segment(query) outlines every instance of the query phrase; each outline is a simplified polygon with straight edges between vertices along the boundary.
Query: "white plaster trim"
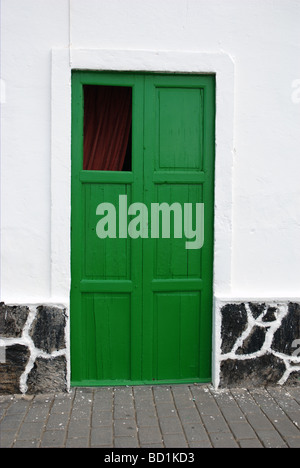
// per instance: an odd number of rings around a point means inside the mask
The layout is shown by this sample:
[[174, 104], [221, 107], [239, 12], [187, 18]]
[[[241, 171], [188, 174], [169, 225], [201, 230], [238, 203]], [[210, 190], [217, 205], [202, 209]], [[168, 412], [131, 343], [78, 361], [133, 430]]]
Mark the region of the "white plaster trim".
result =
[[[214, 295], [231, 294], [232, 233], [232, 207], [234, 140], [234, 62], [230, 55], [222, 52], [214, 53], [181, 51], [121, 50], [73, 49], [52, 49], [51, 108], [51, 301], [62, 302], [69, 311], [70, 275], [70, 196], [71, 174], [71, 69], [84, 70], [162, 72], [205, 74], [213, 72], [216, 76], [216, 111], [215, 134], [215, 186], [214, 221], [214, 260], [213, 287]], [[216, 376], [218, 359], [219, 317], [214, 313], [213, 372]]]
[[71, 198], [70, 194], [71, 190], [71, 71], [69, 63], [69, 49], [52, 50], [51, 101], [51, 224], [51, 302], [57, 302], [64, 303], [69, 310], [70, 272], [70, 214]]

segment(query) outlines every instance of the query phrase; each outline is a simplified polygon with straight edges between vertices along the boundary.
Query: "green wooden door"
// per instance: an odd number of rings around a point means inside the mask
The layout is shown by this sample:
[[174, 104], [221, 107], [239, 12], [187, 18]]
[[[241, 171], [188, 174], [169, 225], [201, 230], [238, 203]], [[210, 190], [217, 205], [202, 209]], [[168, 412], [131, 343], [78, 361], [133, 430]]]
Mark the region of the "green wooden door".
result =
[[[205, 75], [114, 74], [93, 72], [74, 72], [72, 79], [72, 200], [71, 223], [71, 381], [73, 385], [92, 385], [177, 382], [198, 382], [211, 381], [211, 340], [213, 243], [214, 131], [215, 105], [213, 76]], [[132, 90], [132, 171], [83, 171], [83, 85], [129, 86]], [[99, 216], [98, 205], [107, 202], [115, 207], [116, 236], [100, 239], [96, 233]], [[197, 204], [204, 207], [204, 223], [197, 224]], [[196, 232], [203, 228], [204, 243], [198, 246]], [[123, 218], [136, 229], [124, 232]], [[190, 231], [185, 230], [185, 219]]]

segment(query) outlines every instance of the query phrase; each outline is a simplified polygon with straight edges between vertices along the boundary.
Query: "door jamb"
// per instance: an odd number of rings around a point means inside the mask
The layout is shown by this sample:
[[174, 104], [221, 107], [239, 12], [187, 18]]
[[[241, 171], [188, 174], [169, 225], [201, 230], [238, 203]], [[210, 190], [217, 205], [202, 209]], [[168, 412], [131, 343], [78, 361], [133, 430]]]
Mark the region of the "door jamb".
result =
[[[214, 53], [177, 51], [164, 51], [77, 49], [52, 49], [51, 90], [51, 185], [50, 189], [51, 203], [51, 233], [50, 250], [51, 254], [50, 289], [50, 302], [57, 304], [62, 304], [69, 310], [71, 274], [70, 268], [71, 159], [71, 69], [107, 71], [115, 71], [206, 74], [216, 74], [215, 176], [214, 237], [214, 261], [213, 292], [214, 304], [219, 296], [231, 295], [232, 223], [232, 190], [234, 143], [234, 62], [229, 54], [218, 52]], [[213, 384], [217, 379], [216, 364], [218, 360], [220, 318], [214, 305], [213, 316], [213, 341], [212, 372]], [[68, 361], [68, 382], [70, 382], [70, 344], [68, 331], [67, 335]], [[66, 326], [69, 330], [69, 319]]]

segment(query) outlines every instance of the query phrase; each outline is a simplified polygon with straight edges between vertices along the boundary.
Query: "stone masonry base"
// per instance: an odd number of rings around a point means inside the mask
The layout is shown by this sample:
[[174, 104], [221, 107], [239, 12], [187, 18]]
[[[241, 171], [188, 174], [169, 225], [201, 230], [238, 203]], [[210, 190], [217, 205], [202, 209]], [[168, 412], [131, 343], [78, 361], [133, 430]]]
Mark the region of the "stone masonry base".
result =
[[[214, 313], [215, 327], [213, 363], [215, 371], [215, 387], [257, 387], [271, 385], [300, 384], [300, 302], [256, 302], [226, 301], [217, 303]], [[66, 310], [63, 306], [43, 305], [36, 306], [16, 305], [7, 305], [0, 302], [0, 394], [34, 394], [54, 392], [65, 392], [69, 391], [68, 356], [68, 323]]]
[[12, 394], [23, 393], [32, 394], [67, 391], [67, 360], [66, 337], [66, 312], [63, 307], [39, 305], [41, 306], [6, 305], [0, 302], [0, 394]]
[[300, 304], [295, 302], [280, 302], [233, 302], [220, 304], [216, 313], [219, 317], [220, 327], [220, 343], [218, 364], [219, 368], [219, 387], [243, 386], [248, 387], [254, 387], [278, 384], [281, 385], [286, 384], [291, 385], [300, 383]]

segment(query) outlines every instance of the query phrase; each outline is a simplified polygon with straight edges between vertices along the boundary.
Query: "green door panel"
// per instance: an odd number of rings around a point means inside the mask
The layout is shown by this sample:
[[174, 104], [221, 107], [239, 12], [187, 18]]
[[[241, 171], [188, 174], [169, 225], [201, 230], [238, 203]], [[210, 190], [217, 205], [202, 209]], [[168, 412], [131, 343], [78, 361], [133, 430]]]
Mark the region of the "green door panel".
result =
[[[71, 285], [70, 308], [71, 336], [71, 385], [110, 385], [171, 382], [206, 382], [211, 380], [213, 228], [215, 86], [214, 75], [175, 75], [87, 72], [74, 71], [72, 77], [72, 156], [71, 209]], [[132, 171], [83, 171], [83, 89], [84, 85], [128, 86], [132, 87]], [[122, 235], [118, 224], [125, 211], [118, 211], [120, 196], [127, 195], [127, 204], [143, 203], [148, 213], [146, 237]], [[195, 230], [195, 203], [204, 203], [204, 242], [201, 248], [185, 248], [187, 239], [185, 235], [184, 214], [186, 203], [193, 207], [191, 213], [192, 225]], [[111, 203], [115, 208], [116, 238], [98, 238], [97, 224], [100, 219], [97, 208], [100, 203]], [[151, 214], [154, 203], [175, 206], [182, 211], [169, 211], [169, 232], [163, 230], [163, 219], [156, 230]], [[180, 228], [174, 221], [179, 212], [182, 216]], [[128, 222], [133, 218], [128, 213]]]
[[156, 126], [156, 170], [191, 170], [196, 169], [200, 170], [202, 166], [202, 141], [203, 137], [202, 124], [203, 115], [202, 100], [203, 93], [201, 89], [173, 88], [166, 88], [156, 87], [155, 91], [156, 110], [155, 108]]
[[[85, 254], [85, 261], [83, 265], [83, 272], [84, 278], [97, 279], [105, 280], [106, 279], [131, 279], [131, 246], [130, 239], [122, 238], [111, 238], [107, 237], [104, 242], [96, 236], [96, 229], [99, 218], [96, 213], [97, 206], [101, 203], [106, 202], [112, 203], [114, 206], [118, 206], [119, 200], [119, 195], [126, 195], [129, 203], [131, 203], [131, 185], [111, 183], [113, 184], [84, 184], [83, 189], [83, 198], [85, 219], [83, 219], [84, 231], [84, 242], [83, 247]], [[118, 214], [116, 211], [116, 220], [118, 224]]]
[[183, 379], [197, 379], [199, 376], [199, 362], [200, 358], [199, 335], [199, 328], [200, 292], [196, 292], [177, 291], [175, 292], [160, 292], [154, 293], [154, 307], [153, 374], [157, 380], [174, 379], [179, 381]]

